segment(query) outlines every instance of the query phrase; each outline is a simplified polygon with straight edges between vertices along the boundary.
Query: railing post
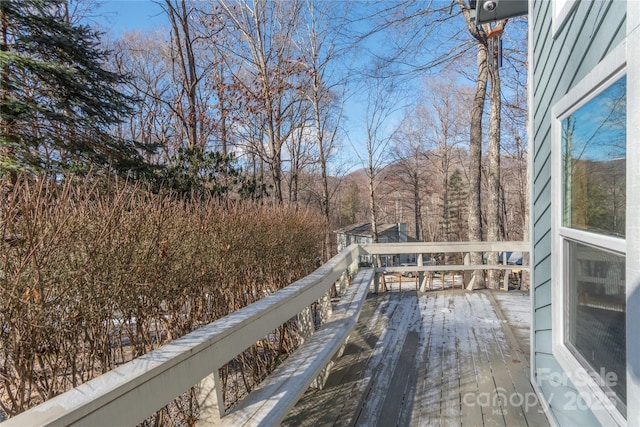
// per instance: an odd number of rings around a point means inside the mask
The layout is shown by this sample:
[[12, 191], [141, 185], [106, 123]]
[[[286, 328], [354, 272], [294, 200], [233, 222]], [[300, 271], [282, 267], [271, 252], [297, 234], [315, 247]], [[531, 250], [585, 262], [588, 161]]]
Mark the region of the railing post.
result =
[[321, 298], [318, 302], [320, 307], [320, 324], [326, 323], [332, 312], [331, 300], [330, 296], [330, 292], [326, 292]]
[[[520, 290], [529, 290], [530, 286], [529, 287], [530, 279], [530, 269], [521, 269], [519, 287]], [[523, 252], [522, 266], [530, 266], [530, 252]]]
[[425, 272], [419, 272], [418, 277], [419, 283], [419, 288], [420, 292], [426, 292], [428, 274], [425, 274]]
[[[359, 268], [358, 266], [357, 257], [356, 259], [341, 276], [339, 281], [340, 285], [340, 296], [342, 297], [351, 283], [352, 276], [351, 278], [350, 271], [355, 276]], [[318, 302], [320, 306], [320, 311], [321, 323], [324, 324], [332, 314], [332, 308], [330, 295], [330, 291], [322, 297]], [[311, 384], [310, 387], [319, 389], [323, 389], [334, 363], [333, 359], [323, 368], [315, 379]], [[346, 346], [346, 342], [344, 342], [338, 351], [335, 357], [337, 358], [341, 356]]]
[[313, 319], [311, 307], [307, 305], [296, 317], [297, 322], [297, 326], [300, 339], [300, 345], [304, 340], [305, 338], [311, 335], [315, 331], [315, 327]]
[[224, 408], [222, 388], [218, 368], [214, 372], [200, 381], [198, 391], [199, 417], [197, 423], [198, 426], [210, 426], [218, 423], [224, 414]]
[[[425, 275], [423, 271], [419, 271], [418, 274], [417, 279], [416, 288], [420, 290], [420, 292], [424, 292], [425, 290], [426, 284], [425, 279]], [[417, 264], [418, 266], [422, 266], [424, 265], [423, 260], [423, 254], [419, 253], [417, 257]]]
[[[504, 278], [503, 276], [504, 284], [504, 291], [508, 291], [509, 290], [508, 288], [510, 271], [505, 269], [504, 272]], [[507, 266], [507, 252], [503, 250], [503, 265]]]
[[373, 256], [373, 260], [372, 265], [374, 269], [374, 294], [378, 294], [380, 290], [380, 276], [384, 273], [379, 273], [375, 270], [380, 267], [378, 262], [379, 256], [375, 255], [377, 256]]
[[[463, 273], [463, 287], [467, 286], [471, 280], [471, 275], [473, 274], [469, 271], [465, 270]], [[466, 265], [470, 265], [470, 253], [466, 252], [464, 256], [464, 259], [463, 264]]]

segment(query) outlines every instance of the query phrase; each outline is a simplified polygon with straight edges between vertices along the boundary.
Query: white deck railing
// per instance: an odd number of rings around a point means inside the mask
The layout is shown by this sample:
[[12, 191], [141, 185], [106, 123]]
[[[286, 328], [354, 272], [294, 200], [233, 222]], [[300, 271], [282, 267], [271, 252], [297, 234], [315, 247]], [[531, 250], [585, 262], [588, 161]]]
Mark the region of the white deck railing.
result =
[[[308, 276], [261, 300], [212, 323], [41, 404], [2, 423], [2, 427], [26, 426], [113, 425], [134, 425], [144, 420], [196, 384], [209, 384], [209, 388], [200, 387], [209, 397], [202, 400], [209, 408], [201, 408], [201, 414], [219, 411], [217, 402], [222, 402], [220, 387], [214, 387], [218, 369], [263, 337], [327, 294], [330, 288], [348, 271], [355, 272], [361, 254], [385, 254], [496, 251], [529, 251], [529, 244], [520, 242], [501, 242], [497, 243], [452, 243], [430, 244], [420, 243], [352, 245]], [[426, 266], [411, 267], [419, 271]], [[492, 268], [489, 266], [473, 266], [477, 268]]]
[[[509, 275], [514, 270], [530, 270], [525, 257], [521, 265], [508, 265], [507, 257], [503, 255], [503, 263], [498, 265], [478, 264], [470, 264], [470, 254], [475, 252], [485, 254], [491, 252], [520, 252], [528, 254], [530, 250], [530, 242], [406, 242], [404, 243], [367, 244], [362, 247], [369, 255], [396, 255], [413, 254], [417, 262], [415, 266], [376, 266], [377, 275], [375, 282], [376, 292], [379, 287], [379, 276], [386, 273], [397, 274], [413, 272], [417, 278], [419, 289], [424, 292], [431, 279], [424, 273], [443, 272], [467, 272], [482, 270], [504, 270], [503, 282], [505, 291], [508, 287]], [[423, 255], [430, 254], [462, 254], [463, 264], [431, 264]], [[464, 279], [465, 285], [470, 281], [470, 276]], [[471, 283], [471, 287], [475, 286]]]

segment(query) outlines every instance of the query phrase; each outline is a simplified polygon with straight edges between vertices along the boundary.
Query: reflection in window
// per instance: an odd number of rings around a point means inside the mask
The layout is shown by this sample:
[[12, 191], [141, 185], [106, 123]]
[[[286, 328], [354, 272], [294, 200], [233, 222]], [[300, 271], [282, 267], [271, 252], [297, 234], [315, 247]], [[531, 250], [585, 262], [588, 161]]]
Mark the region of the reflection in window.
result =
[[562, 121], [563, 203], [563, 226], [615, 236], [624, 237], [625, 233], [626, 183], [626, 77], [623, 77]]
[[601, 384], [605, 389], [612, 390], [622, 403], [626, 404], [626, 360], [625, 315], [626, 311], [625, 286], [625, 258], [626, 257], [569, 240], [567, 245], [569, 269], [568, 280], [567, 340], [574, 352], [589, 365], [600, 379]]

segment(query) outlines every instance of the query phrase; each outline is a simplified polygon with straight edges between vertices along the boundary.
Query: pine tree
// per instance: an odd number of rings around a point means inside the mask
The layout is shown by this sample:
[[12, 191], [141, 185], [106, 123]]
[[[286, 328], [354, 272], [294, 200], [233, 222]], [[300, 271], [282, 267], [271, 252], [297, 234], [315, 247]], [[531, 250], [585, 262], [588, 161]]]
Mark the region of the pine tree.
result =
[[43, 170], [54, 173], [72, 169], [86, 170], [93, 165], [108, 166], [120, 171], [138, 168], [143, 164], [136, 143], [113, 136], [112, 128], [131, 112], [131, 99], [117, 89], [124, 77], [103, 68], [109, 53], [100, 47], [98, 34], [87, 26], [71, 24], [65, 16], [64, 0], [1, 0], [0, 5], [0, 71], [2, 79], [0, 90], [0, 177], [10, 177], [14, 180], [19, 172]]

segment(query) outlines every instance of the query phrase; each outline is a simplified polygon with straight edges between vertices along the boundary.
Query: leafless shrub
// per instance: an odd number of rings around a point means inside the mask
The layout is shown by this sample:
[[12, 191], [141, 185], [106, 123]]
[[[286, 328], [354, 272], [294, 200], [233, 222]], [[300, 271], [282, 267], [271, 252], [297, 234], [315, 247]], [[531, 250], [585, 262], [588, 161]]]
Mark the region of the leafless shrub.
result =
[[[309, 273], [314, 269], [322, 238], [321, 220], [313, 214], [285, 208], [216, 200], [196, 201], [152, 194], [134, 186], [87, 179], [66, 179], [63, 184], [42, 178], [31, 182], [21, 181], [0, 202], [0, 409], [12, 416], [250, 303]], [[233, 361], [248, 388], [277, 364], [281, 355], [290, 351], [295, 344], [295, 325], [289, 322]], [[193, 406], [193, 394], [190, 390], [171, 407], [153, 417], [162, 425], [168, 416], [177, 424], [191, 424], [197, 411]]]

